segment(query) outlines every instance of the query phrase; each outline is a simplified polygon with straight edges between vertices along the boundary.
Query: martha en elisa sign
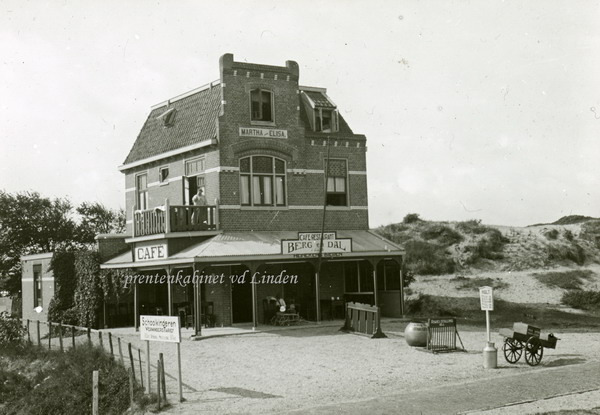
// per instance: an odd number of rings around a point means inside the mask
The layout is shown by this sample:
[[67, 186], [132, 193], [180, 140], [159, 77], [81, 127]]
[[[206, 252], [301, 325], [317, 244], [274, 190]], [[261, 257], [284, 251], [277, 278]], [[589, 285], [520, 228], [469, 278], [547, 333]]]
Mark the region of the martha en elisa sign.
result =
[[287, 130], [273, 129], [259, 128], [239, 127], [239, 135], [242, 137], [275, 138], [288, 138]]

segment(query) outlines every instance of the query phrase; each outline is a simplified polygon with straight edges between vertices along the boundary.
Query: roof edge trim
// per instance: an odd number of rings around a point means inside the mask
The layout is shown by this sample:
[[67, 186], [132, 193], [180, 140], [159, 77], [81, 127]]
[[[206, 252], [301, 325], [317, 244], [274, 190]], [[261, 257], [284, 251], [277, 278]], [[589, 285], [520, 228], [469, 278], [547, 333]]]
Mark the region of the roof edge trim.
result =
[[122, 172], [129, 169], [166, 158], [190, 151], [215, 144], [217, 144], [216, 138], [214, 138], [209, 140], [205, 140], [199, 143], [180, 148], [163, 153], [126, 164], [124, 164], [118, 167], [118, 170]]
[[189, 91], [176, 96], [170, 99], [161, 102], [150, 107], [153, 110], [164, 106], [168, 106], [171, 103], [185, 98], [207, 89], [214, 87], [220, 84], [220, 79], [214, 81]]

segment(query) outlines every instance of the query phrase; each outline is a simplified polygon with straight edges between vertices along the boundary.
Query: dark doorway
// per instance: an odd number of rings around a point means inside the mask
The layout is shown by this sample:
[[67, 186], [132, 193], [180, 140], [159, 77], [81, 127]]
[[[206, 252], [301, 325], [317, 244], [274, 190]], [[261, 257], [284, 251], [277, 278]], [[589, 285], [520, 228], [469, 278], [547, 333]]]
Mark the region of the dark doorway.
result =
[[[235, 323], [253, 322], [252, 305], [252, 286], [249, 278], [246, 278], [245, 282], [242, 283], [239, 281], [232, 280], [231, 288], [232, 296], [232, 322]], [[243, 275], [246, 267], [231, 267], [231, 275], [239, 276]]]

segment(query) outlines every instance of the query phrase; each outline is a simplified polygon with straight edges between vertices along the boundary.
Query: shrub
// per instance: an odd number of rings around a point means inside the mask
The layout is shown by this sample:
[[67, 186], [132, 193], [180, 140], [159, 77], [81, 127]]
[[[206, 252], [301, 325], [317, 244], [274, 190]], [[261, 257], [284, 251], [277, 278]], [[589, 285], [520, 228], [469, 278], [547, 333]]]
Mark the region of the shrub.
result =
[[552, 240], [556, 240], [558, 237], [559, 233], [557, 229], [552, 229], [550, 230], [545, 232], [544, 234], [547, 239]]
[[453, 273], [455, 269], [455, 264], [453, 260], [447, 256], [446, 252], [444, 247], [433, 243], [416, 240], [411, 240], [405, 244], [407, 268], [416, 274], [423, 275], [436, 275]]
[[573, 241], [574, 237], [574, 236], [571, 230], [566, 229], [565, 231], [564, 229], [563, 236], [564, 238], [569, 241]]
[[566, 292], [561, 299], [562, 303], [570, 307], [575, 308], [587, 310], [600, 310], [600, 291], [592, 291], [572, 290]]
[[583, 283], [583, 279], [589, 279], [594, 273], [589, 270], [571, 270], [573, 271], [558, 272], [536, 273], [532, 274], [538, 281], [549, 287], [556, 287], [571, 290], [580, 290]]
[[22, 346], [26, 332], [25, 328], [21, 324], [18, 320], [11, 318], [5, 311], [0, 314], [0, 349], [15, 348]]
[[403, 223], [406, 224], [410, 224], [418, 222], [422, 222], [422, 219], [421, 219], [419, 214], [415, 213], [408, 213], [403, 219]]
[[490, 228], [486, 226], [481, 225], [481, 220], [472, 219], [472, 220], [465, 221], [457, 223], [456, 226], [458, 230], [464, 233], [471, 234], [482, 234], [487, 232]]
[[415, 298], [407, 300], [406, 307], [408, 314], [415, 315], [425, 315], [430, 317], [441, 316], [449, 316], [447, 317], [457, 316], [457, 312], [440, 304], [435, 298], [429, 295], [419, 294], [419, 296]]
[[592, 220], [594, 221], [589, 221], [582, 224], [581, 229], [580, 238], [588, 240], [594, 243], [600, 248], [600, 220]]
[[425, 227], [421, 232], [421, 236], [426, 240], [430, 240], [434, 239], [438, 241], [441, 245], [449, 246], [461, 242], [463, 239], [462, 235], [453, 229], [446, 225], [435, 223]]
[[580, 266], [585, 264], [586, 256], [584, 249], [580, 245], [576, 243], [572, 243], [571, 245], [548, 245], [547, 250], [548, 259], [552, 261], [563, 261], [567, 260], [575, 263]]
[[471, 254], [467, 261], [467, 262], [472, 264], [476, 262], [480, 259], [488, 259], [492, 260], [501, 259], [504, 257], [503, 252], [504, 245], [508, 242], [508, 239], [502, 235], [500, 231], [494, 228], [488, 228], [484, 236], [473, 245], [469, 245], [465, 247], [465, 250]]

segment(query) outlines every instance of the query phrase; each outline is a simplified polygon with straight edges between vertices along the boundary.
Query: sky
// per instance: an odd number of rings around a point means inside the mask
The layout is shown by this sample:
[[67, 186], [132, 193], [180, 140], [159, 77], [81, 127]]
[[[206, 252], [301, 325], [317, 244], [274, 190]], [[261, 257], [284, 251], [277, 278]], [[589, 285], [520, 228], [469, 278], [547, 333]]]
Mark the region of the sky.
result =
[[537, 0], [523, 1], [414, 1], [176, 1], [106, 0], [48, 1], [0, 0], [0, 189], [10, 192], [37, 191], [46, 197], [67, 197], [75, 204], [98, 201], [113, 209], [125, 206], [124, 174], [118, 172], [153, 105], [219, 78], [219, 56], [233, 52], [235, 60], [283, 66], [288, 59], [300, 63], [300, 85], [324, 87], [355, 133], [366, 134], [370, 227], [399, 222], [409, 213], [418, 213], [423, 219], [456, 221], [478, 219], [487, 224], [520, 226], [553, 221], [569, 213], [600, 217], [600, 1]]

